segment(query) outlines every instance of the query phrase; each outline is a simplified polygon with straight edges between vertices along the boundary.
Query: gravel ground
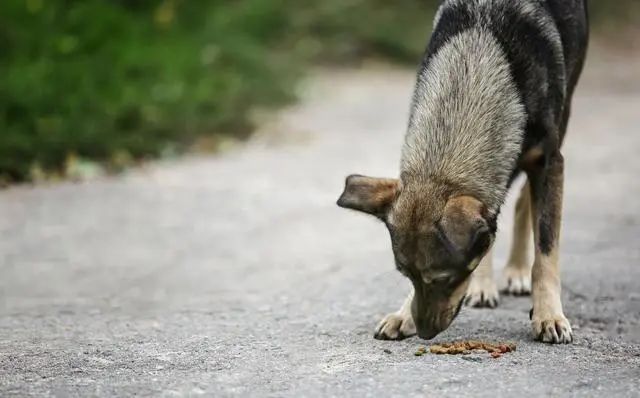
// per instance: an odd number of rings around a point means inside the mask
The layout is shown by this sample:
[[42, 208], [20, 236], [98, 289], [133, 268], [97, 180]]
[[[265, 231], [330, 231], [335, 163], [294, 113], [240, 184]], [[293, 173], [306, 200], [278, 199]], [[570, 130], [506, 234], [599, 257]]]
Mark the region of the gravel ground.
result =
[[[465, 308], [451, 327], [434, 341], [473, 338], [516, 342], [517, 351], [495, 360], [486, 356], [413, 356], [416, 347], [429, 343], [414, 337], [401, 342], [376, 341], [372, 337], [377, 320], [399, 307], [410, 286], [394, 269], [387, 231], [373, 219], [337, 208], [334, 203], [349, 172], [395, 177], [413, 77], [411, 73], [377, 67], [356, 71], [323, 71], [308, 83], [302, 104], [286, 111], [246, 145], [218, 157], [193, 157], [171, 162], [155, 163], [116, 178], [34, 187], [16, 187], [0, 192], [0, 396], [293, 396], [522, 396], [640, 396], [640, 156], [640, 89], [638, 69], [605, 60], [592, 65], [577, 95], [565, 153], [567, 167], [562, 248], [564, 310], [575, 329], [575, 344], [559, 347], [531, 341], [528, 317], [531, 299], [503, 297], [497, 310]], [[510, 197], [502, 215], [495, 262], [501, 268], [506, 258], [514, 198]]]

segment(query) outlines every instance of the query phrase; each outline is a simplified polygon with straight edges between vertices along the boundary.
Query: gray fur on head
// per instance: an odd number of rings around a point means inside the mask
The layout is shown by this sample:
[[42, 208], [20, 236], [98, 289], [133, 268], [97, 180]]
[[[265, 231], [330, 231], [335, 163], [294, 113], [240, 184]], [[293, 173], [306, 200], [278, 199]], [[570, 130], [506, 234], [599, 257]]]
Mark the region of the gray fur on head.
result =
[[403, 178], [442, 179], [454, 184], [482, 201], [492, 213], [496, 212], [506, 196], [510, 175], [521, 149], [526, 119], [525, 110], [510, 72], [509, 63], [499, 44], [490, 32], [477, 26], [453, 37], [434, 54], [427, 67], [419, 73], [414, 95], [409, 123], [401, 158], [401, 171]]

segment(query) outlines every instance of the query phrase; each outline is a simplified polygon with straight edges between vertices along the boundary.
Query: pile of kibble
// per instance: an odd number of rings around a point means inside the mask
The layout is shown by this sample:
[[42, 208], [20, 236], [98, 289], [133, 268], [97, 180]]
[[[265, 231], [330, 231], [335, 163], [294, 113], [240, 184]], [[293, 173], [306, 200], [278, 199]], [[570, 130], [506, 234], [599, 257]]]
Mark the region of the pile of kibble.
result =
[[[496, 344], [479, 341], [469, 340], [450, 343], [435, 344], [430, 346], [429, 351], [434, 354], [446, 354], [455, 355], [460, 354], [465, 355], [470, 354], [476, 350], [487, 351], [493, 358], [497, 358], [508, 352], [516, 351], [516, 345], [512, 343], [506, 343]], [[416, 356], [424, 355], [427, 351], [425, 347], [421, 345], [415, 353]]]

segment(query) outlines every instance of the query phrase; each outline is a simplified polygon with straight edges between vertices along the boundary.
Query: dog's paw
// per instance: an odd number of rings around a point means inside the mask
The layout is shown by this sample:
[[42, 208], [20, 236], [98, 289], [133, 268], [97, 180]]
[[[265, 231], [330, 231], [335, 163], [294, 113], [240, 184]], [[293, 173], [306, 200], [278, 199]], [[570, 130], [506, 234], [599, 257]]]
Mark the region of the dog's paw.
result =
[[569, 322], [563, 314], [552, 316], [547, 316], [537, 317], [534, 309], [532, 316], [532, 326], [534, 338], [545, 343], [562, 344], [572, 343], [573, 339], [573, 334], [571, 326]]
[[412, 336], [416, 334], [416, 328], [413, 320], [410, 314], [404, 314], [401, 312], [397, 312], [386, 315], [376, 328], [374, 335], [374, 338], [380, 340], [400, 340]]
[[531, 293], [531, 270], [530, 268], [507, 265], [503, 272], [505, 281], [505, 285], [502, 291], [503, 293], [517, 296], [528, 295]]
[[497, 307], [499, 300], [499, 295], [495, 283], [491, 277], [484, 277], [480, 278], [476, 277], [472, 277], [472, 279], [467, 290], [467, 294], [465, 300], [465, 305], [473, 307], [484, 308], [493, 308]]

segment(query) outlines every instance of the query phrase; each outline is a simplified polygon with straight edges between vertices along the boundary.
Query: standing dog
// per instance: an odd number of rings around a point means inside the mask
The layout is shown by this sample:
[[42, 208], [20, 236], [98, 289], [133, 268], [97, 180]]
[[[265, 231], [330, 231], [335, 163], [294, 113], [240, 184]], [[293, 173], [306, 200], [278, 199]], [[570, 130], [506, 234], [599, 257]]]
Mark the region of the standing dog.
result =
[[[572, 95], [582, 69], [588, 40], [586, 0], [444, 0], [437, 11], [432, 35], [418, 74], [402, 156], [399, 180], [350, 175], [339, 201], [339, 206], [371, 214], [383, 220], [389, 230], [397, 269], [411, 280], [414, 289], [400, 309], [384, 318], [376, 330], [375, 338], [398, 339], [417, 333], [420, 337], [429, 339], [448, 327], [459, 311], [465, 297], [469, 305], [495, 307], [498, 297], [491, 271], [491, 249], [496, 231], [496, 220], [510, 185], [522, 171], [528, 176], [516, 208], [514, 244], [506, 271], [507, 291], [515, 294], [532, 293], [533, 307], [530, 315], [534, 336], [543, 342], [568, 343], [572, 341], [572, 329], [562, 310], [558, 257], [563, 188], [563, 157], [560, 151], [569, 118]], [[534, 235], [535, 257], [532, 268], [528, 265], [527, 250], [531, 229]]]

